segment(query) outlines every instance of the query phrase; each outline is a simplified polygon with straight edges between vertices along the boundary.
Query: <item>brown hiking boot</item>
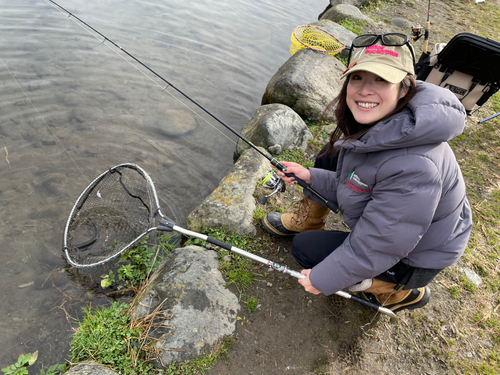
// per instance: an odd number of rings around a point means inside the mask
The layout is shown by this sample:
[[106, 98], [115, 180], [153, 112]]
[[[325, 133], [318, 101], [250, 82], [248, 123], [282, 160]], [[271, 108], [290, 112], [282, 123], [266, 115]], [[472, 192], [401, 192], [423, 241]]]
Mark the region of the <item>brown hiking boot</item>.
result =
[[277, 212], [272, 212], [266, 215], [262, 220], [262, 224], [266, 230], [266, 231], [275, 236], [288, 236], [297, 234], [301, 232], [316, 230], [324, 230], [326, 219], [330, 209], [308, 199], [304, 195], [303, 198], [299, 203], [299, 207], [295, 212], [282, 214]]
[[405, 290], [401, 287], [399, 290], [395, 291], [396, 284], [389, 283], [379, 280], [373, 279], [373, 283], [371, 287], [360, 293], [360, 297], [373, 303], [389, 309], [395, 313], [406, 309], [413, 310], [425, 306], [428, 302], [430, 298], [431, 292], [427, 286], [425, 287]]

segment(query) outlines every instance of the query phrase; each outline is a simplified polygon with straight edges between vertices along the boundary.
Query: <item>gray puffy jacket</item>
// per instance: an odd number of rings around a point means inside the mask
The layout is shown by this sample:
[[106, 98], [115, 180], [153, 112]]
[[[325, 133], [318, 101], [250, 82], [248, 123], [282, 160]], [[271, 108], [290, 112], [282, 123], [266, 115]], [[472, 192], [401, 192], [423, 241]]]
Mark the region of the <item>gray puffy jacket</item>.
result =
[[[326, 198], [338, 203], [345, 222], [352, 230], [343, 244], [323, 261], [314, 267], [310, 275], [311, 284], [326, 296], [363, 280], [383, 273], [401, 260], [413, 267], [442, 269], [456, 262], [464, 252], [472, 227], [471, 211], [466, 196], [464, 180], [452, 150], [447, 142], [463, 132], [466, 122], [466, 114], [462, 105], [451, 91], [419, 81], [416, 94], [403, 111], [373, 126], [363, 138], [345, 145], [341, 149], [336, 172], [310, 168], [313, 188]], [[305, 192], [307, 198], [318, 201], [315, 197]]]

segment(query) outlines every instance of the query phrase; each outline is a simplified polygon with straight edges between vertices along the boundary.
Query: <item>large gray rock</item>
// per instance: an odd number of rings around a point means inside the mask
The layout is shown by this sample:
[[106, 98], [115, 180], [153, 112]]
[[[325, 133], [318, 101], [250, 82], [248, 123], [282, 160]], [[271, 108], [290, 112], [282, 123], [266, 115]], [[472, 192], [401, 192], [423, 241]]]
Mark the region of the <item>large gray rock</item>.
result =
[[[266, 148], [273, 154], [278, 154], [287, 148], [298, 148], [304, 151], [307, 149], [308, 141], [313, 138], [312, 134], [307, 126], [300, 116], [287, 106], [280, 104], [268, 104], [260, 107], [249, 121], [244, 126], [241, 133], [247, 139], [251, 141], [254, 145]], [[238, 156], [242, 154], [244, 150], [251, 148], [246, 143], [239, 139], [237, 143], [236, 152]]]
[[235, 164], [232, 169], [225, 177], [214, 191], [194, 210], [189, 215], [187, 219], [187, 228], [193, 231], [200, 232], [206, 229], [218, 227], [231, 230], [243, 235], [256, 235], [256, 228], [254, 224], [253, 214], [256, 207], [255, 200], [253, 194], [257, 183], [270, 168], [270, 164], [268, 160], [259, 154], [253, 149], [249, 149], [242, 154]]
[[[345, 4], [355, 6], [359, 8], [361, 6], [369, 2], [371, 0], [330, 0], [330, 5], [333, 7], [340, 4]], [[373, 1], [371, 2], [375, 2], [377, 1]]]
[[83, 362], [72, 366], [65, 374], [68, 375], [118, 375], [119, 373], [112, 370], [106, 366], [98, 364], [98, 363], [90, 361], [91, 362]]
[[413, 23], [406, 19], [402, 18], [392, 18], [391, 21], [393, 24], [401, 28], [402, 29], [406, 29], [411, 30]]
[[346, 19], [350, 19], [356, 21], [361, 21], [366, 23], [370, 26], [375, 26], [376, 22], [369, 17], [363, 14], [356, 6], [348, 4], [339, 4], [332, 7], [322, 14], [320, 20], [325, 19], [331, 20], [335, 22], [339, 22]]
[[[339, 4], [346, 4], [355, 6], [359, 8], [361, 6], [369, 2], [371, 2], [368, 0], [330, 0], [330, 4], [328, 4], [324, 11], [318, 16], [318, 20], [321, 20], [322, 16], [330, 9], [334, 6], [338, 5]], [[372, 2], [378, 2], [378, 0], [374, 0], [376, 1], [371, 1]]]
[[181, 362], [192, 359], [200, 355], [204, 349], [211, 348], [217, 341], [234, 332], [238, 312], [240, 308], [238, 298], [225, 287], [225, 282], [221, 273], [218, 268], [217, 252], [197, 246], [189, 246], [176, 249], [167, 256], [147, 288], [139, 295], [133, 315], [136, 318], [149, 315], [162, 303], [160, 310], [168, 310], [166, 318], [170, 318], [163, 327], [158, 327], [150, 331], [150, 335], [159, 339], [156, 343], [156, 347], [161, 351], [161, 361], [156, 362], [157, 367], [168, 366], [172, 361]]
[[352, 43], [352, 40], [357, 37], [357, 34], [347, 29], [335, 22], [328, 19], [321, 19], [320, 21], [314, 22], [309, 25], [311, 25], [319, 27], [323, 29], [336, 37], [339, 41], [343, 43], [347, 48], [341, 51], [338, 55], [341, 57], [347, 57], [349, 54], [349, 49]]
[[340, 75], [346, 68], [338, 59], [327, 54], [321, 53], [306, 49], [303, 49], [294, 54], [289, 60], [282, 65], [278, 71], [271, 79], [267, 86], [262, 102], [263, 105], [273, 103], [280, 103], [286, 105], [291, 108], [304, 119], [310, 119], [316, 121], [320, 120], [325, 109], [328, 105], [338, 94], [341, 88]]

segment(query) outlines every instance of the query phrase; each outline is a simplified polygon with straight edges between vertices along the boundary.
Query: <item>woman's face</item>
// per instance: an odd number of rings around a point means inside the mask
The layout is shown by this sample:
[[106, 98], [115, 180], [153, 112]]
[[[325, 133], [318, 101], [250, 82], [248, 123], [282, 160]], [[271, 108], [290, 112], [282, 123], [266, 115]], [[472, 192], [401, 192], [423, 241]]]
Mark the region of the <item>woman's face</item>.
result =
[[358, 71], [351, 74], [347, 87], [347, 104], [357, 122], [366, 125], [375, 123], [394, 111], [397, 105], [398, 100], [405, 95], [407, 90], [400, 93], [400, 83], [393, 84], [386, 81], [375, 74], [364, 71]]

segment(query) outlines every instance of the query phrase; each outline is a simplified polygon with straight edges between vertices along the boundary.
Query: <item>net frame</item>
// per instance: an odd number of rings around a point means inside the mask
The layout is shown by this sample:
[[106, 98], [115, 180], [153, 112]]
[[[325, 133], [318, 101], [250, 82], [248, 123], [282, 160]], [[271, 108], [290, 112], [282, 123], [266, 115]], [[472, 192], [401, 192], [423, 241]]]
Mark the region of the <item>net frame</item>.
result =
[[[147, 234], [158, 229], [154, 225], [158, 217], [163, 219], [164, 215], [160, 208], [159, 201], [153, 181], [149, 175], [142, 168], [135, 164], [131, 163], [122, 163], [111, 168], [97, 177], [85, 188], [76, 201], [71, 211], [65, 226], [63, 238], [63, 251], [68, 261], [72, 266], [80, 268], [87, 267], [93, 267], [97, 265], [102, 264], [118, 256], [139, 242]], [[149, 203], [148, 206], [143, 202], [149, 211], [148, 223], [144, 225], [144, 229], [137, 234], [131, 242], [125, 244], [109, 256], [94, 262], [86, 263], [82, 263], [78, 261], [70, 254], [74, 252], [71, 248], [71, 245], [69, 240], [71, 227], [79, 217], [81, 211], [80, 210], [92, 193], [95, 193], [95, 188], [107, 177], [112, 173], [119, 172], [128, 169], [132, 169], [144, 178], [147, 183]], [[98, 197], [101, 198], [98, 191], [97, 190]]]
[[[293, 56], [298, 51], [305, 48], [310, 49], [317, 52], [324, 53], [334, 56], [346, 48], [346, 46], [335, 36], [322, 28], [312, 25], [302, 25], [295, 28], [292, 32], [291, 39], [292, 43], [290, 47], [290, 52]], [[316, 40], [314, 43], [308, 43], [304, 41], [304, 34], [311, 35], [314, 33], [317, 37], [319, 35], [324, 37], [321, 43]], [[332, 45], [338, 47], [333, 49], [325, 47], [325, 41], [332, 43]]]

